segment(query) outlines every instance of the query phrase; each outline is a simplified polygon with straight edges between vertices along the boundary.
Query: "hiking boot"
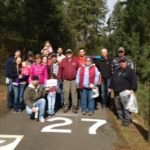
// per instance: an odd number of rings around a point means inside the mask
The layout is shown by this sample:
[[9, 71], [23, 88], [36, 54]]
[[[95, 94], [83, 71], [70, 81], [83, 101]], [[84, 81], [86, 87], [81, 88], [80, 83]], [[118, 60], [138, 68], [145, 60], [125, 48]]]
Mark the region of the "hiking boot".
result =
[[78, 111], [77, 107], [72, 107], [72, 111], [73, 113], [77, 113]]
[[131, 124], [128, 122], [123, 121], [122, 124], [122, 126], [127, 127]]
[[63, 112], [66, 113], [67, 113], [69, 109], [66, 107], [64, 107]]

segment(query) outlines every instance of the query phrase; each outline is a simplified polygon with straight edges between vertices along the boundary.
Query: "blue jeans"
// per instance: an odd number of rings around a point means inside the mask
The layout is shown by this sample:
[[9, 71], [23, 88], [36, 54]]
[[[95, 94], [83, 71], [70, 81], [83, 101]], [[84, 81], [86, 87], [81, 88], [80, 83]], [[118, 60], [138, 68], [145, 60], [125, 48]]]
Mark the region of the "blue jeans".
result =
[[48, 105], [48, 114], [51, 115], [55, 113], [54, 111], [55, 107], [56, 95], [57, 94], [49, 94], [47, 95]]
[[107, 105], [107, 104], [109, 100], [109, 95], [108, 88], [110, 84], [110, 78], [106, 79], [104, 79], [102, 80], [101, 89], [101, 95], [102, 101], [102, 105]]
[[86, 111], [90, 112], [94, 112], [94, 99], [92, 97], [92, 90], [91, 89], [83, 88], [81, 96], [81, 104], [82, 112], [88, 112]]
[[[33, 107], [38, 107], [39, 109], [39, 118], [40, 118], [44, 117], [45, 107], [46, 102], [44, 98], [41, 98], [38, 100], [34, 103], [33, 102]], [[32, 114], [32, 108], [31, 108], [28, 106], [26, 106], [26, 113], [30, 115]]]
[[9, 79], [9, 84], [7, 84], [7, 106], [8, 108], [12, 108], [13, 106], [13, 100], [14, 102], [13, 95], [13, 88], [12, 81], [13, 80]]
[[14, 107], [15, 111], [18, 111], [18, 109], [21, 109], [23, 104], [23, 98], [24, 90], [26, 86], [26, 84], [19, 84], [18, 86], [14, 85], [13, 84], [14, 98]]

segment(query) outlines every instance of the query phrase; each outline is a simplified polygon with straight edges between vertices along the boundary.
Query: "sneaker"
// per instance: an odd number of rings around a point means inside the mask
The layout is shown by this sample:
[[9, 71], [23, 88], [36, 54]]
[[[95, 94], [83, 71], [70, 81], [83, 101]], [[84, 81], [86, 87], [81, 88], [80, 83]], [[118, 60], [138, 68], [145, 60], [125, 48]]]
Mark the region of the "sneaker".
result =
[[38, 117], [38, 107], [36, 107], [36, 111], [34, 117], [36, 120]]
[[86, 112], [82, 112], [82, 115], [86, 115]]
[[89, 112], [88, 115], [91, 116], [95, 113], [93, 112]]
[[44, 123], [45, 121], [46, 120], [42, 117], [39, 118], [40, 123]]

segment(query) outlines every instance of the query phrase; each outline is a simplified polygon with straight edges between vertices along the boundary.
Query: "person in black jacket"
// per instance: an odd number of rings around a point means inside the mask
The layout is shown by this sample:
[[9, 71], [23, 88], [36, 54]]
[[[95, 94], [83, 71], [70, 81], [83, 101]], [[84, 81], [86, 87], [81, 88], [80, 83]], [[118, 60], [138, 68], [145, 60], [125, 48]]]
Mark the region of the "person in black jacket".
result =
[[12, 65], [16, 58], [20, 57], [21, 56], [21, 52], [18, 48], [16, 51], [15, 49], [15, 53], [9, 57], [8, 58], [6, 62], [5, 69], [6, 80], [7, 90], [7, 106], [9, 111], [13, 108], [13, 104], [14, 98], [12, 85], [11, 74], [11, 68], [10, 66]]
[[113, 89], [115, 96], [115, 105], [117, 113], [119, 118], [122, 122], [122, 125], [127, 126], [131, 123], [132, 119], [131, 117], [131, 113], [127, 110], [125, 109], [123, 103], [122, 105], [121, 96], [120, 98], [119, 93], [125, 90], [129, 90], [131, 94], [137, 90], [137, 81], [136, 74], [127, 64], [127, 60], [125, 58], [121, 58], [119, 61], [120, 67], [113, 73], [109, 88], [110, 88], [109, 90], [110, 92], [112, 88]]
[[14, 94], [14, 108], [15, 112], [21, 111], [22, 110], [24, 106], [22, 105], [24, 105], [23, 96], [24, 90], [26, 86], [26, 81], [27, 83], [28, 76], [22, 74], [22, 60], [19, 56], [18, 58], [16, 58], [14, 63], [10, 66], [11, 70], [10, 69], [12, 84], [12, 86]]
[[105, 48], [104, 47], [101, 51], [101, 55], [102, 57], [98, 64], [98, 68], [101, 73], [102, 77], [101, 91], [102, 105], [103, 109], [107, 109], [106, 108], [109, 103], [109, 95], [108, 88], [110, 84], [110, 79], [112, 75], [111, 65], [112, 61], [108, 56], [108, 50]]

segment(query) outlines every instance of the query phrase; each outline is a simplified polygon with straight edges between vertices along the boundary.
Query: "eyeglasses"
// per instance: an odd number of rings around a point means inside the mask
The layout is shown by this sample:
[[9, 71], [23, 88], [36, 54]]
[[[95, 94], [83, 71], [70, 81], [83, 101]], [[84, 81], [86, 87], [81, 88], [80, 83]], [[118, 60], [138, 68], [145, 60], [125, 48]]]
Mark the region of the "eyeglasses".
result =
[[124, 51], [118, 51], [118, 53], [124, 53]]

